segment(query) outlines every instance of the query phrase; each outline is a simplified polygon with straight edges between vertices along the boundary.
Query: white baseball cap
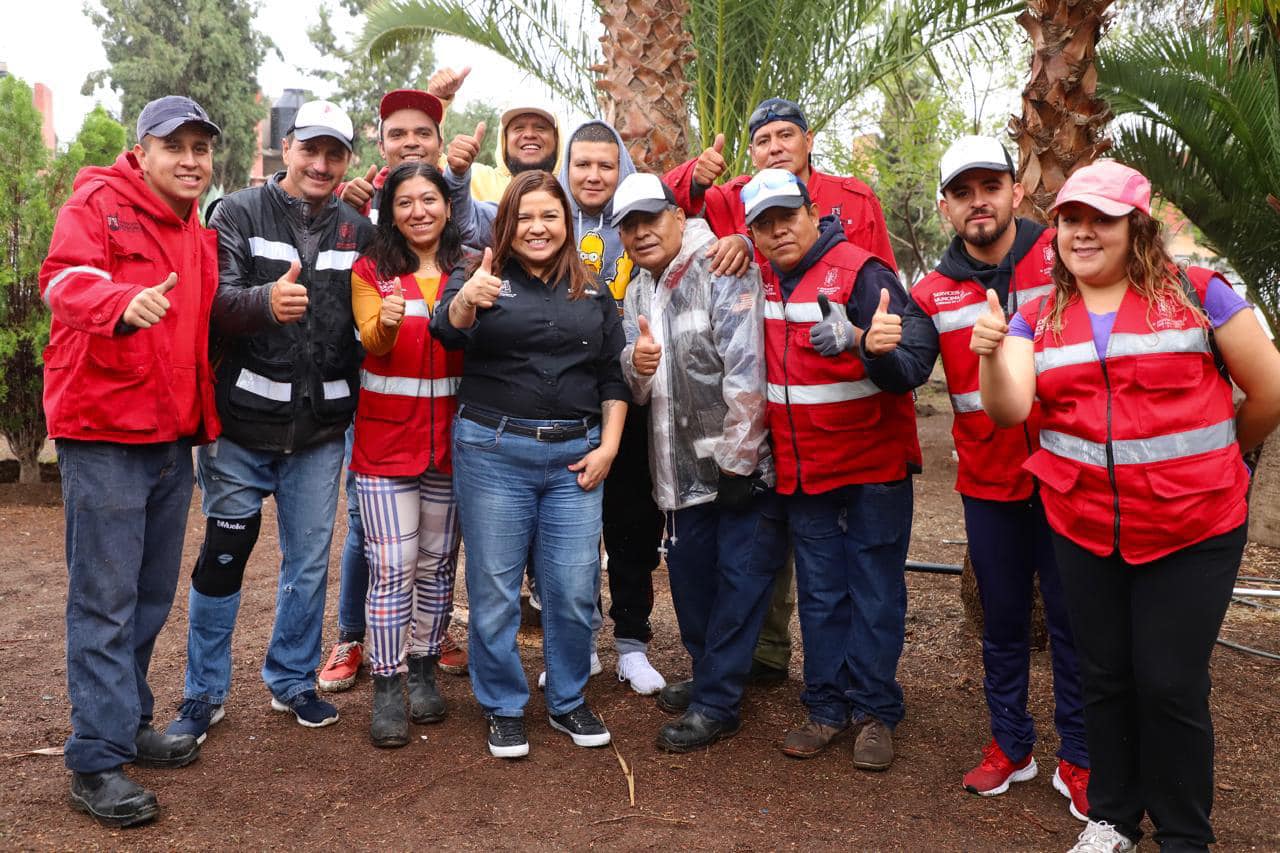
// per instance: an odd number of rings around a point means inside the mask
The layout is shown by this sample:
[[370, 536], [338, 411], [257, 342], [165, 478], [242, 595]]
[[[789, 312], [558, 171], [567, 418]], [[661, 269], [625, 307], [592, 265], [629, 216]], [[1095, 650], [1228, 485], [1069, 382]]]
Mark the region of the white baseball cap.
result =
[[324, 136], [333, 137], [343, 144], [348, 150], [352, 150], [352, 142], [354, 134], [352, 121], [346, 112], [332, 102], [320, 100], [314, 100], [302, 104], [296, 114], [290, 130], [298, 140], [306, 140]]
[[985, 169], [995, 171], [1004, 171], [1014, 175], [1016, 170], [1012, 159], [1006, 148], [995, 138], [980, 136], [961, 136], [944, 153], [940, 162], [940, 173], [939, 192], [945, 189], [951, 181], [964, 172], [973, 169]]
[[613, 205], [612, 222], [613, 227], [618, 227], [626, 216], [634, 212], [658, 213], [676, 204], [673, 194], [655, 174], [636, 172], [628, 176], [619, 184], [612, 201]]
[[745, 211], [744, 216], [745, 222], [749, 225], [766, 210], [775, 207], [797, 209], [810, 204], [810, 198], [805, 186], [794, 173], [784, 169], [768, 168], [760, 171], [742, 188], [741, 195]]

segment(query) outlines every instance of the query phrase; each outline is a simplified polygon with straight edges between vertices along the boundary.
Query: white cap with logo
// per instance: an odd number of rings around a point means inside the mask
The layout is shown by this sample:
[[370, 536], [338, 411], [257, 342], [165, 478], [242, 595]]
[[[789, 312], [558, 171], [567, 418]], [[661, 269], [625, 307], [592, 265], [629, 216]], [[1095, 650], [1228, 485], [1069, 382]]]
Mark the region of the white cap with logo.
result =
[[985, 169], [995, 171], [1003, 171], [1015, 174], [1016, 170], [1012, 159], [1006, 148], [995, 138], [980, 136], [961, 136], [944, 153], [940, 162], [939, 192], [945, 189], [951, 181], [964, 172], [973, 169]]
[[353, 124], [347, 113], [334, 103], [321, 100], [314, 100], [304, 103], [299, 107], [290, 130], [298, 140], [306, 140], [324, 136], [334, 137], [351, 151], [354, 133]]

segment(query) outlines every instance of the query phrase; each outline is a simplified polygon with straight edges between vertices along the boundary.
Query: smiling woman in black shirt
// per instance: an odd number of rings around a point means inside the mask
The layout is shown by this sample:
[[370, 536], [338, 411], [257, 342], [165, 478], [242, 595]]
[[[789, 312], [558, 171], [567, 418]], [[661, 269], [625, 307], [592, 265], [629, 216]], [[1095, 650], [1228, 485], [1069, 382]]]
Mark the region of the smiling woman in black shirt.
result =
[[494, 247], [468, 281], [455, 272], [432, 322], [432, 331], [447, 348], [464, 349], [464, 367], [454, 431], [454, 480], [466, 550], [466, 579], [470, 612], [470, 671], [473, 689], [488, 719], [490, 753], [514, 759], [529, 752], [522, 716], [530, 693], [515, 641], [519, 622], [519, 592], [529, 551], [538, 567], [547, 680], [546, 701], [552, 727], [568, 734], [578, 746], [603, 746], [611, 736], [582, 698], [590, 667], [591, 628], [600, 571], [601, 485], [616, 455], [629, 397], [618, 360], [625, 341], [615, 301], [607, 288], [597, 287], [577, 255], [565, 193], [549, 173], [537, 171], [517, 175], [505, 192], [495, 220]]

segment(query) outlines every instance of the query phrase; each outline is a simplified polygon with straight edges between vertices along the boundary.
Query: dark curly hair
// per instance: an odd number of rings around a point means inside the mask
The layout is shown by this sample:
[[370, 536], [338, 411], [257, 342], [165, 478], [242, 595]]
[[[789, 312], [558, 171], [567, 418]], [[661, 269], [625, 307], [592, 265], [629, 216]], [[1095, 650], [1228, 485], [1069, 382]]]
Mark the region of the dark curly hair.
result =
[[[440, 192], [448, 210], [449, 188], [443, 176], [436, 167], [424, 162], [409, 161], [401, 164], [390, 172], [381, 190], [376, 231], [365, 253], [375, 264], [378, 275], [390, 278], [414, 272], [419, 268], [419, 258], [395, 224], [394, 206], [396, 189], [407, 180], [417, 177], [426, 178]], [[442, 231], [437, 250], [437, 265], [444, 277], [462, 261], [462, 238], [457, 224], [450, 217]]]

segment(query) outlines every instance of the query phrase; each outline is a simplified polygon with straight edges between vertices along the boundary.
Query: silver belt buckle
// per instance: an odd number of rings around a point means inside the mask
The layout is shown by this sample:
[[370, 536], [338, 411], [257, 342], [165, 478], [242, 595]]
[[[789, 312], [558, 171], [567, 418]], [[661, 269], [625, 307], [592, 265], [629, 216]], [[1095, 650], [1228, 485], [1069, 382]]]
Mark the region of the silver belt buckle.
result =
[[553, 426], [540, 426], [536, 428], [535, 440], [540, 441], [550, 441], [554, 439], [550, 438], [543, 438], [543, 432], [545, 429], [548, 433], [557, 434], [563, 431], [564, 427], [557, 425]]

